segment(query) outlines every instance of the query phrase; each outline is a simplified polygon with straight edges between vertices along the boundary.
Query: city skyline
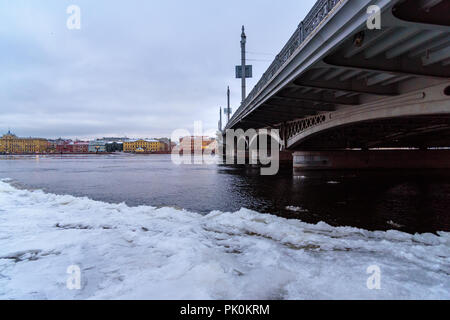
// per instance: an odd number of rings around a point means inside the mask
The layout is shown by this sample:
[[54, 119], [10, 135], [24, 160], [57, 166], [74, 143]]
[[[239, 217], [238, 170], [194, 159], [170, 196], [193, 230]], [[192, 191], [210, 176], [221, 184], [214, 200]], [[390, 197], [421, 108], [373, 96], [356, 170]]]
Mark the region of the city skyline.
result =
[[[23, 138], [43, 138], [49, 140], [60, 140], [81, 141], [104, 140], [112, 139], [135, 140], [150, 140], [154, 139], [158, 140], [167, 139], [171, 139], [171, 136], [137, 136], [117, 135], [103, 136], [99, 135], [94, 137], [82, 137], [76, 136], [72, 137], [66, 136], [58, 136], [44, 137], [33, 135], [23, 136], [25, 135], [17, 134], [13, 129], [9, 128], [6, 130], [0, 131], [0, 137], [7, 135], [12, 135]], [[214, 138], [216, 137], [206, 135], [205, 137]], [[176, 140], [183, 138], [183, 136], [179, 136]]]
[[[234, 66], [240, 63], [240, 42], [241, 25], [245, 25], [248, 38], [247, 46], [249, 63], [254, 66], [254, 78], [248, 80], [248, 90], [252, 88], [296, 27], [316, 1], [310, 0], [299, 3], [293, 0], [276, 3], [272, 1], [229, 2], [226, 6], [217, 2], [199, 1], [195, 5], [171, 2], [126, 4], [103, 1], [91, 2], [79, 0], [75, 1], [51, 1], [44, 3], [32, 3], [17, 1], [0, 4], [0, 34], [2, 38], [0, 89], [0, 130], [5, 133], [9, 127], [21, 136], [58, 137], [86, 139], [107, 136], [170, 136], [175, 129], [192, 130], [195, 121], [203, 121], [205, 130], [217, 129], [219, 107], [226, 107], [226, 86], [231, 88], [231, 106], [235, 112], [240, 102], [240, 81], [234, 78]], [[66, 28], [67, 8], [71, 3], [81, 8], [81, 30], [70, 30]], [[271, 17], [273, 10], [279, 11], [285, 18], [275, 21]], [[256, 3], [265, 10], [252, 11]]]

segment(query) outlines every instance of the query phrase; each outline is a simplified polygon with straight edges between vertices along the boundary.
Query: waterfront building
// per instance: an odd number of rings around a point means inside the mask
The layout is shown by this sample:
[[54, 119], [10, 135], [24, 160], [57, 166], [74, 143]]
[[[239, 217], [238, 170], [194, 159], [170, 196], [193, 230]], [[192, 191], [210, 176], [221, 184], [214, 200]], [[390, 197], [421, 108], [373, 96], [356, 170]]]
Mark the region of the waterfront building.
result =
[[89, 151], [89, 142], [87, 141], [75, 141], [73, 144], [73, 153], [88, 153]]
[[72, 140], [68, 139], [70, 140], [61, 139], [56, 140], [56, 153], [73, 153], [74, 148], [74, 144]]
[[91, 141], [89, 142], [88, 151], [90, 153], [102, 153], [106, 152], [106, 142], [102, 141]]
[[155, 153], [162, 152], [166, 151], [167, 147], [165, 143], [154, 139], [149, 140], [145, 139], [138, 139], [140, 140], [135, 140], [127, 141], [123, 143], [123, 150], [124, 152], [133, 153]]
[[158, 138], [160, 139], [155, 139], [157, 140], [162, 143], [163, 143], [163, 147], [162, 145], [163, 150], [162, 151], [166, 152], [170, 152], [172, 149], [172, 144], [171, 139], [167, 138]]
[[4, 135], [0, 139], [0, 153], [13, 154], [28, 154], [43, 153], [47, 152], [48, 147], [48, 143], [46, 139], [38, 138], [24, 138], [18, 137], [14, 134], [9, 131]]
[[56, 140], [48, 140], [47, 143], [47, 152], [50, 153], [56, 153]]
[[189, 137], [184, 137], [180, 138], [180, 148], [182, 152], [190, 153], [193, 154], [197, 151], [198, 152], [202, 152], [209, 148], [211, 144], [215, 143], [216, 140], [213, 138], [202, 136], [187, 136]]

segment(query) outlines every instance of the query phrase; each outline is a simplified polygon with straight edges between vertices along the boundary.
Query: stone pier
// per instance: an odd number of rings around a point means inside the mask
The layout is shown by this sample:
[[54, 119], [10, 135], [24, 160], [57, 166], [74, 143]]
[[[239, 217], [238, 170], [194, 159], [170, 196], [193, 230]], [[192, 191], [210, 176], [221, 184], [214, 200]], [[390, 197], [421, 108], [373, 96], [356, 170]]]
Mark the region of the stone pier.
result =
[[303, 151], [295, 152], [293, 163], [294, 171], [312, 170], [361, 169], [450, 169], [450, 150], [377, 150], [361, 151], [345, 150], [343, 151]]

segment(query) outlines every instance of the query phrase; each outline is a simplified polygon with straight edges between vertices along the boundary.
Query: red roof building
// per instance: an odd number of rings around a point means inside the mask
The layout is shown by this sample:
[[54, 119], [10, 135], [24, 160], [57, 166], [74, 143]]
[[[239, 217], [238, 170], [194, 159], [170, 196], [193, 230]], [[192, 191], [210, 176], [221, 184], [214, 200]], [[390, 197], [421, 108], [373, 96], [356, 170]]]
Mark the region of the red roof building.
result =
[[85, 141], [75, 141], [73, 144], [73, 153], [88, 153], [89, 151], [89, 142]]

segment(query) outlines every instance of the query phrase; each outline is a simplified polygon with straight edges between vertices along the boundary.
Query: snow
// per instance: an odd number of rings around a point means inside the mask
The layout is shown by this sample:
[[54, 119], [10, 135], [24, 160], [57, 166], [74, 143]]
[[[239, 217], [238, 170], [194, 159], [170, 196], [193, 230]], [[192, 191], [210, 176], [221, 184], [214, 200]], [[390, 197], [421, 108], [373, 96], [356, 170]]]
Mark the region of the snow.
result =
[[[64, 195], [47, 194], [39, 190], [32, 191], [19, 189], [4, 180], [0, 182], [0, 299], [450, 299], [450, 233], [412, 235], [396, 231], [374, 232], [348, 227], [333, 227], [323, 223], [312, 225], [296, 220], [289, 220], [244, 209], [233, 213], [213, 212], [205, 216], [173, 208], [129, 207], [124, 204], [112, 204]], [[69, 290], [66, 285], [69, 276], [66, 272], [70, 265], [78, 265], [81, 270], [82, 290]], [[381, 290], [367, 289], [367, 268], [374, 265], [381, 269]]]

